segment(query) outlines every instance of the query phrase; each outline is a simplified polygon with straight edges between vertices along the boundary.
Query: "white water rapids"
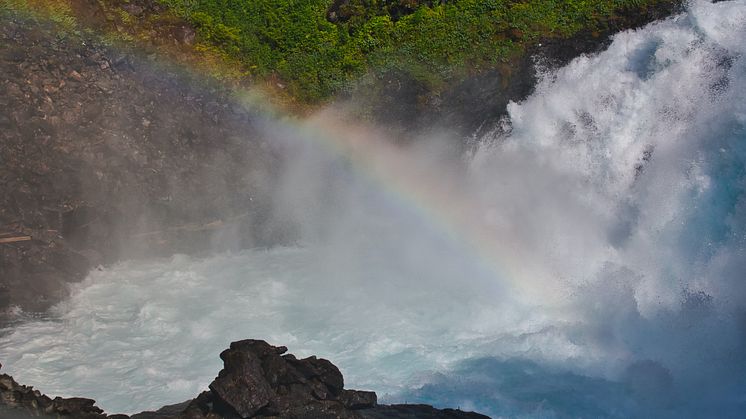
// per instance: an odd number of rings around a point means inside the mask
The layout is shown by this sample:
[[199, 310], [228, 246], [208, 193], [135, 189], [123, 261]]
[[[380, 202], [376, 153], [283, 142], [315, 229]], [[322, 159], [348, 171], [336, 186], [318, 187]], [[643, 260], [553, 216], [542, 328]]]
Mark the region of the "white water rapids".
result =
[[[247, 251], [204, 258], [178, 256], [165, 260], [126, 262], [94, 272], [47, 318], [18, 323], [0, 339], [0, 358], [6, 373], [49, 394], [92, 397], [108, 412], [135, 412], [194, 397], [209, 384], [222, 366], [217, 354], [233, 340], [254, 338], [285, 346], [298, 355], [320, 355], [340, 366], [348, 388], [375, 389], [387, 401], [423, 402], [510, 417], [734, 417], [746, 407], [746, 0], [718, 2], [693, 1], [686, 14], [616, 36], [608, 51], [576, 59], [566, 67], [546, 74], [533, 95], [522, 103], [509, 105], [511, 132], [498, 138], [485, 137], [469, 157], [449, 167], [430, 152], [410, 153], [411, 160], [427, 160], [434, 179], [447, 178], [462, 191], [458, 196], [477, 215], [485, 233], [510, 243], [511, 256], [478, 254], [407, 204], [323, 153], [299, 153], [299, 163], [286, 174], [277, 202], [300, 226], [307, 238], [299, 247]], [[531, 298], [516, 298], [510, 291], [520, 281]], [[525, 268], [520, 279], [500, 276]]]

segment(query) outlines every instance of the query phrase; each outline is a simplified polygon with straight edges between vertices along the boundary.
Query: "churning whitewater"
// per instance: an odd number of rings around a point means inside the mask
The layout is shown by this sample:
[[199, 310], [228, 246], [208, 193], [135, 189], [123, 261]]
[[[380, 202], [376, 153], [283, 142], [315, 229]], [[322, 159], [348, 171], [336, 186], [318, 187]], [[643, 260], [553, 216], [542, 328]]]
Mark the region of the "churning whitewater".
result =
[[[127, 262], [92, 272], [48, 318], [25, 320], [6, 332], [0, 347], [4, 368], [21, 382], [34, 385], [49, 394], [90, 396], [109, 412], [134, 412], [186, 400], [205, 388], [222, 365], [217, 355], [231, 340], [254, 338], [289, 347], [292, 353], [328, 357], [344, 372], [347, 387], [376, 390], [387, 402], [423, 402], [512, 417], [733, 417], [746, 410], [746, 55], [746, 0], [714, 3], [694, 1], [685, 14], [615, 37], [607, 52], [578, 58], [562, 69], [545, 73], [531, 98], [509, 106], [509, 119], [457, 160], [438, 147], [406, 151], [404, 163], [428, 175], [429, 182], [413, 182], [402, 189], [372, 179], [327, 150], [304, 143], [277, 192], [277, 209], [298, 225], [303, 238], [297, 247], [253, 250], [204, 258], [178, 256], [165, 260]], [[424, 201], [407, 201], [420, 190], [439, 187], [451, 192], [458, 209], [442, 213]]]

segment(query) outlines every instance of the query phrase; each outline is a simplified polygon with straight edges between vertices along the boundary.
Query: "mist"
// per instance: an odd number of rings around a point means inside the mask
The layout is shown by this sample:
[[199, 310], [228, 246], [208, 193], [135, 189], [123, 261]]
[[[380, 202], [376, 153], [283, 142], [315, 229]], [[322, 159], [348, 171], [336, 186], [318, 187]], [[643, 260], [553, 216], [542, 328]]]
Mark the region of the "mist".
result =
[[[282, 245], [219, 253], [122, 262], [93, 272], [72, 290], [70, 298], [53, 308], [51, 319], [27, 321], [14, 327], [0, 345], [4, 367], [18, 379], [48, 393], [94, 397], [107, 412], [134, 412], [184, 400], [204, 389], [220, 366], [217, 354], [232, 340], [250, 337], [288, 346], [293, 353], [327, 357], [341, 368], [348, 387], [376, 390], [385, 401], [417, 402], [472, 409], [498, 417], [689, 417], [735, 415], [746, 407], [746, 116], [746, 1], [692, 2], [687, 13], [637, 30], [617, 34], [607, 52], [578, 58], [563, 68], [546, 71], [531, 97], [509, 106], [509, 116], [489, 134], [464, 146], [464, 139], [427, 131], [413, 139], [392, 138], [385, 129], [350, 121], [342, 105], [333, 106], [303, 121], [271, 118], [255, 119], [259, 133], [282, 159], [272, 178], [266, 232], [282, 232]], [[233, 238], [242, 233], [221, 231]]]

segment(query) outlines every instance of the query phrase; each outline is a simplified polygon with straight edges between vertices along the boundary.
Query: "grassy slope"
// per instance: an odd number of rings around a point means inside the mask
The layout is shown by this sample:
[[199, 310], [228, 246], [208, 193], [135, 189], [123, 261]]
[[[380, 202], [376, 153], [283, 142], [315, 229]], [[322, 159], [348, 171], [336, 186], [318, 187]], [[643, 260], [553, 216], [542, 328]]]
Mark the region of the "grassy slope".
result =
[[[261, 77], [277, 76], [289, 87], [291, 94], [306, 102], [320, 101], [347, 88], [352, 81], [369, 72], [374, 74], [396, 69], [437, 90], [449, 82], [488, 68], [494, 68], [523, 53], [528, 46], [542, 38], [569, 37], [581, 31], [600, 31], [613, 22], [617, 14], [631, 8], [644, 8], [664, 0], [447, 0], [435, 2], [418, 0], [345, 0], [334, 3], [330, 0], [160, 0], [197, 26], [203, 48], [214, 49], [243, 63], [253, 75]], [[337, 19], [326, 19], [332, 9]]]

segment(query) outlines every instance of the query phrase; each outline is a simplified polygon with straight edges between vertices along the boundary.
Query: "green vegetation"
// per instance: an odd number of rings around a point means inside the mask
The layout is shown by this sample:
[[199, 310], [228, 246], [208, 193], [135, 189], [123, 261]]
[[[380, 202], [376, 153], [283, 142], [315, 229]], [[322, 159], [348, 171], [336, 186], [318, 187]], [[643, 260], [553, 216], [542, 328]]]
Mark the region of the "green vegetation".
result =
[[[147, 14], [145, 18], [132, 15], [121, 7], [133, 0], [97, 0], [98, 5], [104, 12], [110, 29], [105, 37], [126, 42], [140, 40], [151, 44], [186, 18], [197, 30], [196, 58], [219, 73], [249, 75], [258, 80], [272, 81], [271, 86], [287, 87], [286, 92], [302, 104], [319, 102], [351, 87], [366, 74], [369, 82], [392, 72], [413, 80], [433, 92], [438, 92], [448, 83], [486, 69], [505, 69], [530, 46], [541, 39], [570, 37], [581, 31], [602, 32], [615, 22], [621, 12], [639, 11], [652, 5], [676, 0], [156, 0], [170, 7], [168, 11]], [[71, 31], [88, 23], [86, 17], [77, 16], [70, 0], [0, 0], [0, 6], [42, 13]]]
[[292, 94], [304, 101], [319, 101], [346, 88], [351, 82], [367, 72], [375, 74], [392, 70], [401, 71], [436, 90], [443, 83], [486, 68], [492, 68], [522, 53], [528, 45], [542, 38], [572, 36], [581, 30], [600, 31], [615, 18], [615, 14], [627, 7], [643, 7], [658, 1], [654, 0], [460, 0], [425, 1], [419, 0], [269, 0], [160, 0], [196, 26], [203, 48], [212, 48], [245, 64], [253, 74], [262, 77], [278, 77], [289, 87]]

